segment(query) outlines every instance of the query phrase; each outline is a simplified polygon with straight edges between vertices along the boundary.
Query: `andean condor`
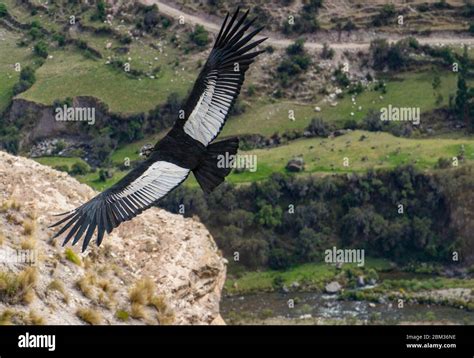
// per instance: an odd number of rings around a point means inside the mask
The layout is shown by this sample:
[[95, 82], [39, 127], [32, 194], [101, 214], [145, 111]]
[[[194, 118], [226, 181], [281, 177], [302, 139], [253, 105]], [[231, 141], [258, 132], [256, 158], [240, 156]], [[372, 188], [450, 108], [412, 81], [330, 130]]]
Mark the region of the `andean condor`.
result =
[[238, 137], [212, 143], [220, 132], [239, 93], [247, 70], [256, 57], [264, 51], [251, 51], [267, 38], [250, 42], [263, 28], [258, 28], [246, 35], [245, 33], [256, 19], [246, 22], [248, 11], [241, 15], [238, 8], [231, 18], [227, 15], [218, 34], [213, 48], [185, 104], [183, 118], [178, 118], [175, 124], [168, 134], [155, 145], [148, 158], [117, 183], [78, 208], [62, 215], [67, 215], [51, 227], [66, 223], [55, 235], [54, 239], [67, 231], [63, 246], [73, 238], [72, 245], [76, 244], [83, 236], [82, 252], [86, 249], [97, 228], [97, 245], [101, 244], [105, 232], [110, 233], [123, 222], [131, 219], [150, 207], [183, 182], [192, 170], [203, 191], [208, 193], [218, 186], [230, 172], [232, 168], [218, 168], [217, 157], [222, 154], [236, 155], [238, 148]]

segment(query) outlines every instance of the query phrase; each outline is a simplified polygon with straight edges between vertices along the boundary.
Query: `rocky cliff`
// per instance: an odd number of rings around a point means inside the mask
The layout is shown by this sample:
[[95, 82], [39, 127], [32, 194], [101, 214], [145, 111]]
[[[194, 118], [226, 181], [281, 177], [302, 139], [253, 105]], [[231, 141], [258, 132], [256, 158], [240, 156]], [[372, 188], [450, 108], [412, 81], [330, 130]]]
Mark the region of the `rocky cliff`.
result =
[[60, 240], [50, 240], [55, 230], [47, 228], [57, 219], [51, 215], [73, 209], [96, 194], [93, 190], [65, 174], [41, 165], [31, 160], [0, 152], [0, 323], [15, 324], [218, 324], [223, 322], [219, 314], [219, 301], [225, 277], [225, 263], [207, 229], [198, 221], [181, 217], [153, 207], [131, 221], [123, 224], [105, 239], [100, 249], [94, 245], [84, 254], [80, 254], [79, 247], [62, 247]]

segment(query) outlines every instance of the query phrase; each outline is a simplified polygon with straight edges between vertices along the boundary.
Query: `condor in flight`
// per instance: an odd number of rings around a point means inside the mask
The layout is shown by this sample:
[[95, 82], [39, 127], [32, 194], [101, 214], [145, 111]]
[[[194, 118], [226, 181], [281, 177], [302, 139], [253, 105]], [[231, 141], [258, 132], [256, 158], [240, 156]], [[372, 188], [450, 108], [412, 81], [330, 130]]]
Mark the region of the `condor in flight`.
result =
[[97, 245], [101, 244], [105, 232], [110, 233], [123, 222], [130, 220], [152, 206], [160, 199], [182, 183], [192, 171], [203, 190], [208, 193], [218, 186], [230, 172], [231, 168], [218, 168], [217, 163], [218, 156], [224, 154], [235, 155], [238, 148], [238, 138], [212, 143], [220, 132], [239, 93], [247, 70], [255, 57], [264, 51], [252, 50], [266, 38], [250, 42], [263, 28], [259, 28], [245, 35], [255, 19], [246, 22], [248, 11], [241, 15], [239, 8], [231, 18], [227, 14], [207, 61], [197, 79], [184, 107], [184, 119], [178, 119], [168, 134], [156, 144], [148, 158], [116, 184], [73, 211], [60, 215], [67, 215], [51, 227], [66, 223], [54, 236], [55, 238], [67, 232], [63, 245], [67, 244], [71, 239], [74, 246], [83, 236], [82, 252], [86, 249], [97, 228]]

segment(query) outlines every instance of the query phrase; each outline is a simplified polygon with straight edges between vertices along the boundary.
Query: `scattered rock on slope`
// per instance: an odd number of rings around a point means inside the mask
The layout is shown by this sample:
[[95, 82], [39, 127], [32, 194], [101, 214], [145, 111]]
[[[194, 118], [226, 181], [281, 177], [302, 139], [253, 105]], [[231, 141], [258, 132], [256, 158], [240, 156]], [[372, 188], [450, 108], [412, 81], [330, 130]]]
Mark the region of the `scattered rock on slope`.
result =
[[37, 254], [36, 265], [32, 266], [24, 263], [0, 262], [0, 323], [90, 324], [212, 324], [223, 323], [218, 311], [221, 291], [225, 278], [225, 260], [221, 256], [211, 236], [203, 224], [156, 208], [149, 209], [133, 220], [123, 224], [105, 239], [99, 249], [93, 243], [84, 254], [80, 254], [80, 245], [74, 246], [73, 250], [61, 247], [61, 242], [49, 240], [55, 231], [47, 227], [57, 219], [51, 215], [73, 209], [95, 195], [92, 189], [64, 173], [57, 171], [28, 159], [0, 152], [0, 251], [5, 259], [5, 254], [34, 248]]

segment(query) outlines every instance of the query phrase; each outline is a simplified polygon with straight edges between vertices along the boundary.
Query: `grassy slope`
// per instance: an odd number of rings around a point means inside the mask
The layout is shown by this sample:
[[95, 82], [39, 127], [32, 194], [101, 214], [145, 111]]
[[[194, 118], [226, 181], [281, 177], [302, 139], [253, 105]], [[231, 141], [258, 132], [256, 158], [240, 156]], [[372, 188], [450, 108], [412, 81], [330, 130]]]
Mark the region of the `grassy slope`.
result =
[[[401, 75], [398, 80], [387, 82], [387, 94], [382, 94], [377, 91], [368, 90], [356, 97], [355, 106], [352, 102], [350, 95], [346, 95], [343, 99], [339, 100], [337, 107], [332, 107], [325, 103], [318, 104], [322, 109], [321, 113], [316, 113], [313, 106], [309, 104], [300, 104], [284, 101], [273, 103], [260, 99], [249, 107], [245, 113], [229, 120], [222, 133], [223, 136], [241, 134], [256, 133], [269, 136], [275, 133], [293, 129], [305, 129], [313, 117], [320, 117], [326, 121], [343, 123], [346, 119], [362, 120], [370, 108], [380, 112], [380, 107], [385, 107], [389, 105], [401, 107], [419, 107], [422, 113], [447, 104], [450, 94], [454, 94], [456, 87], [456, 74], [445, 72], [440, 75], [441, 83], [439, 92], [445, 100], [438, 107], [435, 103], [435, 96], [432, 87], [433, 76], [431, 72], [426, 72], [408, 73]], [[289, 119], [288, 110], [293, 110], [295, 114], [295, 122]], [[350, 116], [352, 111], [355, 116]]]
[[47, 21], [47, 16], [43, 12], [39, 11], [33, 17], [30, 13], [26, 11], [24, 6], [20, 5], [16, 0], [1, 0], [6, 5], [9, 13], [16, 18], [19, 22], [26, 23], [30, 23], [34, 21], [38, 21], [44, 28], [50, 31], [57, 31], [62, 27], [56, 23], [51, 21]]
[[[399, 138], [387, 133], [381, 132], [354, 131], [345, 135], [333, 139], [321, 138], [300, 139], [279, 147], [268, 149], [263, 149], [240, 153], [257, 155], [258, 168], [255, 173], [245, 172], [241, 174], [231, 173], [230, 181], [239, 182], [252, 181], [262, 179], [272, 172], [284, 172], [287, 161], [296, 155], [302, 155], [306, 164], [305, 172], [344, 172], [363, 171], [370, 168], [390, 168], [402, 164], [414, 163], [418, 167], [422, 169], [433, 168], [439, 157], [449, 158], [458, 155], [463, 144], [465, 148], [465, 157], [467, 161], [474, 161], [474, 142], [473, 138], [451, 139], [413, 139]], [[349, 158], [349, 167], [343, 167], [343, 157]], [[360, 141], [362, 135], [366, 136], [366, 140]]]
[[19, 72], [16, 72], [14, 67], [15, 63], [19, 63], [24, 67], [31, 63], [32, 59], [31, 50], [27, 48], [18, 47], [16, 43], [20, 38], [18, 35], [8, 31], [3, 28], [0, 28], [0, 113], [4, 111], [9, 104], [13, 95], [12, 88], [18, 82], [19, 76]]
[[[276, 277], [283, 279], [283, 284], [288, 287], [294, 282], [305, 283], [305, 285], [321, 289], [326, 282], [333, 279], [337, 272], [335, 266], [329, 265], [323, 262], [318, 263], [311, 263], [299, 265], [284, 271], [271, 270], [246, 272], [240, 278], [227, 278], [225, 285], [226, 292], [230, 294], [241, 294], [273, 290], [273, 283]], [[378, 271], [383, 271], [389, 269], [390, 264], [387, 260], [383, 259], [366, 258], [365, 263], [365, 267], [369, 269], [372, 268]]]
[[[100, 61], [85, 58], [82, 54], [75, 52], [54, 51], [50, 54], [54, 57], [48, 60], [36, 73], [37, 81], [29, 90], [21, 94], [20, 97], [45, 104], [50, 104], [56, 99], [63, 99], [70, 97], [87, 95], [96, 97], [108, 104], [111, 111], [127, 114], [144, 112], [153, 108], [158, 104], [164, 102], [171, 92], [183, 93], [188, 89], [188, 83], [184, 78], [185, 76], [177, 75], [172, 71], [163, 69], [158, 79], [143, 78], [140, 80], [129, 77], [124, 73], [109, 66]], [[167, 85], [173, 80], [174, 86]]]

